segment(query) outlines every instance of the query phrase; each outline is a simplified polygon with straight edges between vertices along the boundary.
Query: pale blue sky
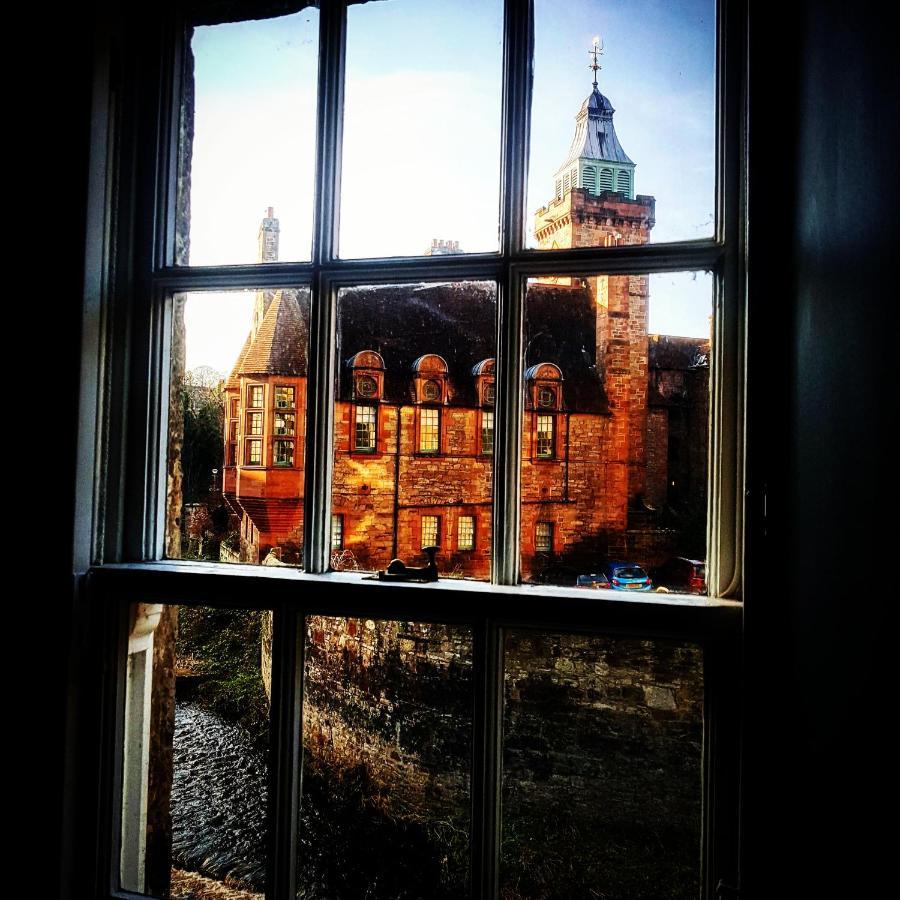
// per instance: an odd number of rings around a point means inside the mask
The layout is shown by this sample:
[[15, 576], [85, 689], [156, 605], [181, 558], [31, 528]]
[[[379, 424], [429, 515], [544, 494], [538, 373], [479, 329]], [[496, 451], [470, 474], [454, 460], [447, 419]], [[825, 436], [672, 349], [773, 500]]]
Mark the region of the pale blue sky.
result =
[[[418, 254], [435, 238], [456, 239], [465, 251], [497, 249], [500, 140], [501, 3], [490, 0], [384, 0], [349, 9], [341, 247], [342, 256]], [[594, 34], [605, 41], [598, 86], [616, 108], [615, 125], [622, 145], [636, 164], [636, 190], [657, 199], [656, 241], [702, 237], [712, 233], [714, 136], [714, 0], [569, 0], [564, 7], [552, 0], [536, 0], [536, 37], [527, 219], [551, 197], [552, 175], [565, 157], [573, 134], [575, 114], [591, 89], [588, 52]], [[192, 167], [191, 263], [200, 264], [254, 262], [259, 219], [270, 204], [281, 221], [281, 259], [308, 259], [311, 240], [318, 12], [312, 9], [281, 19], [199, 28], [195, 33], [196, 129]], [[711, 295], [708, 276], [655, 276], [651, 288], [651, 329], [665, 333], [707, 335]], [[189, 316], [188, 364], [228, 369], [237, 351], [225, 353], [225, 330], [246, 334], [247, 324], [226, 328], [222, 310], [209, 294]], [[226, 304], [239, 317], [241, 305], [232, 297]]]

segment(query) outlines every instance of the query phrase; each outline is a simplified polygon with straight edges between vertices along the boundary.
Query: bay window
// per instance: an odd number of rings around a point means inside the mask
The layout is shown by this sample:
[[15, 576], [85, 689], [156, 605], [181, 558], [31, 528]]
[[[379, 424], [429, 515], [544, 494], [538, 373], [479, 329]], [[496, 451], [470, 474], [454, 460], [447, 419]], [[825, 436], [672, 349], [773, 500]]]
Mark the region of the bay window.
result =
[[[166, 754], [147, 731], [148, 757], [138, 750], [155, 683], [137, 664], [163, 646], [166, 610], [180, 604], [198, 632], [206, 627], [196, 610], [230, 610], [229, 628], [252, 628], [262, 674], [253, 699], [266, 714], [263, 828], [267, 852], [246, 883], [270, 898], [296, 898], [330, 867], [315, 868], [328, 828], [355, 847], [364, 844], [359, 816], [394, 816], [393, 791], [410, 803], [409, 845], [378, 854], [439, 896], [512, 897], [539, 894], [557, 877], [534, 857], [535, 840], [552, 849], [570, 873], [602, 843], [611, 896], [637, 885], [640, 864], [661, 846], [650, 895], [677, 888], [712, 899], [719, 879], [735, 879], [735, 663], [740, 645], [742, 522], [741, 172], [743, 3], [708, 2], [715, 90], [713, 221], [693, 237], [674, 228], [660, 243], [645, 241], [651, 205], [626, 157], [616, 191], [606, 167], [578, 183], [578, 167], [547, 173], [535, 232], [531, 230], [536, 104], [546, 97], [541, 61], [552, 16], [546, 3], [511, 0], [469, 5], [471, 38], [489, 76], [476, 89], [460, 69], [457, 88], [473, 96], [442, 111], [386, 65], [391, 53], [417, 50], [403, 39], [405, 23], [430, 16], [447, 49], [464, 50], [457, 4], [294, 2], [289, 30], [278, 39], [284, 4], [207, 4], [154, 17], [139, 63], [125, 64], [124, 87], [97, 84], [115, 154], [97, 159], [96, 191], [122, 210], [121, 220], [91, 222], [108, 249], [96, 272], [117, 272], [102, 301], [130, 322], [127, 348], [110, 332], [97, 359], [111, 411], [131, 418], [120, 434], [99, 420], [96, 445], [110, 465], [96, 469], [88, 589], [109, 618], [108, 642], [117, 659], [106, 700], [110, 734], [102, 750], [107, 808], [99, 862], [104, 896], [162, 890], [147, 783]], [[649, 413], [633, 378], [648, 369], [646, 335], [627, 332], [645, 310], [651, 277], [695, 272], [713, 288], [707, 362], [692, 358], [676, 372], [707, 385], [702, 524], [709, 598], [578, 590], [575, 579], [617, 552], [634, 552], [629, 525], [654, 512], [648, 497], [656, 482], [634, 464], [638, 451], [677, 420], [678, 396], [661, 388]], [[179, 560], [179, 421], [170, 398], [184, 349], [175, 299], [187, 291], [256, 291], [248, 346], [261, 335], [267, 351], [239, 357], [256, 382], [228, 401], [228, 442], [242, 446], [241, 496], [222, 490], [221, 516], [239, 526], [222, 539], [218, 560], [267, 562], [266, 568], [229, 567]], [[290, 100], [264, 129], [248, 107], [239, 140], [254, 163], [235, 163], [234, 178], [256, 179], [268, 152], [298, 161], [281, 172], [288, 210], [283, 221], [267, 206], [256, 253], [210, 241], [202, 231], [230, 192], [199, 193], [235, 150], [202, 134], [207, 114], [226, 111], [244, 76], [233, 10], [286, 53], [253, 83], [261, 97], [274, 86]], [[398, 160], [363, 153], [373, 91], [352, 57], [367, 46], [368, 77], [396, 93], [394, 110], [443, 115], [483, 128], [493, 168], [462, 178], [463, 201], [432, 180], [425, 191], [386, 178]], [[461, 560], [438, 556], [436, 584], [378, 580], [354, 570], [386, 568], [408, 541], [437, 546], [445, 515]], [[446, 234], [449, 252], [417, 255], [417, 238], [384, 226], [381, 201], [400, 204], [408, 194], [410, 208], [395, 227], [422, 219], [435, 229], [477, 219], [470, 246]], [[561, 244], [558, 233], [582, 214], [562, 206], [596, 197], [618, 209], [618, 219], [583, 216], [598, 238]], [[180, 690], [212, 684], [208, 659], [179, 644]], [[584, 571], [533, 569], [524, 552], [582, 554]], [[343, 395], [339, 383], [349, 357], [369, 348], [374, 361]], [[374, 672], [397, 694], [393, 719], [369, 697]], [[604, 781], [591, 810], [577, 797], [606, 771], [620, 774], [631, 795]], [[489, 358], [493, 365], [489, 399], [469, 388], [473, 364]], [[205, 95], [205, 77], [234, 51], [234, 74]], [[541, 809], [572, 816], [578, 841], [564, 841]], [[333, 679], [341, 677], [358, 706], [341, 720]], [[309, 312], [299, 316], [281, 294], [308, 284]], [[560, 756], [547, 734], [582, 742], [583, 758]], [[590, 500], [591, 541], [575, 509], [578, 484]], [[418, 795], [404, 775], [414, 763], [427, 773], [430, 789]], [[350, 864], [346, 882], [325, 886], [336, 896], [368, 875]], [[338, 764], [350, 752], [367, 773], [355, 782]], [[528, 419], [534, 421], [534, 458], [555, 463], [528, 468]], [[366, 717], [372, 728], [365, 741], [341, 729]], [[449, 849], [432, 870], [412, 865], [442, 846]], [[433, 728], [414, 710], [443, 710], [449, 718]], [[290, 365], [273, 327], [296, 338]], [[530, 370], [553, 371], [552, 384], [531, 385]], [[226, 210], [229, 229], [240, 229], [237, 201]], [[333, 550], [353, 563], [331, 572]], [[427, 562], [419, 551], [403, 561], [411, 569]], [[607, 112], [585, 102], [584, 121]], [[127, 385], [107, 375], [130, 366]], [[469, 465], [473, 495], [457, 474]], [[397, 140], [382, 122], [377, 141]], [[570, 896], [586, 888], [573, 873]]]

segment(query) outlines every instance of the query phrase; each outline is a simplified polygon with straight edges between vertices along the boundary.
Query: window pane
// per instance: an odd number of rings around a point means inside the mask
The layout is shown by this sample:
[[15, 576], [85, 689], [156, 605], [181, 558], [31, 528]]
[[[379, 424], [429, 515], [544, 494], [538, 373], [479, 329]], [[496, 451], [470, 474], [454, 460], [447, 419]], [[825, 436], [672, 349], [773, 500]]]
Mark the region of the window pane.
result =
[[349, 7], [344, 118], [340, 254], [344, 258], [492, 251], [498, 250], [502, 34], [502, 3], [497, 0], [461, 0], [452, 4], [436, 0], [403, 0], [399, 2], [357, 4]]
[[457, 525], [457, 545], [459, 550], [470, 550], [474, 548], [474, 541], [475, 521], [474, 517], [468, 516], [460, 516]]
[[440, 413], [438, 409], [421, 408], [420, 413], [420, 428], [419, 453], [438, 453], [440, 448], [440, 433], [439, 429]]
[[355, 439], [354, 450], [373, 451], [376, 446], [376, 433], [377, 411], [375, 407], [359, 405], [355, 407]]
[[307, 288], [288, 289], [176, 295], [173, 300], [172, 368], [170, 403], [166, 549], [167, 557], [248, 563], [301, 564], [309, 294]]
[[297, 897], [452, 898], [470, 897], [470, 777], [473, 718], [472, 635], [470, 629], [425, 623], [315, 617], [308, 617], [303, 724], [303, 775]]
[[[705, 594], [706, 512], [708, 466], [710, 343], [713, 280], [708, 273], [688, 272], [641, 276], [544, 277], [530, 281], [526, 296], [525, 341], [525, 402], [522, 463], [522, 578], [528, 582], [576, 585], [581, 575], [582, 585], [628, 590], [658, 590]], [[642, 566], [651, 577], [614, 581], [610, 566], [614, 563]], [[552, 523], [553, 541], [548, 543], [544, 526], [535, 523]]]
[[[572, 15], [561, 16], [554, 0], [536, 0], [534, 74], [526, 236], [527, 246], [546, 249], [685, 240], [711, 237], [714, 233], [715, 148], [715, 0], [692, 0], [676, 4], [660, 4], [654, 0], [585, 0]], [[594, 71], [593, 37], [599, 37]]]
[[508, 632], [505, 647], [505, 691], [502, 792], [501, 897], [510, 900], [526, 897], [678, 898], [699, 897], [702, 800], [703, 671], [701, 650], [696, 646], [593, 636]]
[[242, 900], [262, 900], [266, 873], [269, 711], [271, 624], [269, 612], [135, 603], [131, 608], [125, 698], [120, 861], [121, 888], [160, 897], [223, 897], [228, 890], [240, 891]]
[[496, 285], [485, 282], [372, 286], [341, 289], [338, 298], [338, 370], [336, 391], [332, 509], [343, 517], [344, 544], [338, 569], [386, 570], [391, 560], [399, 557], [408, 566], [424, 566], [422, 518], [440, 517], [451, 539], [459, 516], [471, 516], [475, 522], [474, 549], [458, 555], [454, 540], [441, 540], [436, 562], [440, 576], [487, 578], [490, 572], [492, 458], [482, 452], [483, 398], [494, 377]]
[[423, 516], [421, 520], [421, 539], [422, 547], [433, 546], [438, 546], [440, 541], [440, 529], [439, 525], [440, 519], [436, 516]]
[[[200, 26], [192, 29], [184, 85], [179, 211], [176, 257], [178, 264], [207, 265], [310, 259], [314, 186], [318, 11], [310, 6], [293, 15], [260, 20]], [[268, 211], [261, 225], [258, 216]]]
[[482, 413], [481, 451], [483, 454], [491, 454], [493, 450], [494, 418], [493, 411], [485, 410]]

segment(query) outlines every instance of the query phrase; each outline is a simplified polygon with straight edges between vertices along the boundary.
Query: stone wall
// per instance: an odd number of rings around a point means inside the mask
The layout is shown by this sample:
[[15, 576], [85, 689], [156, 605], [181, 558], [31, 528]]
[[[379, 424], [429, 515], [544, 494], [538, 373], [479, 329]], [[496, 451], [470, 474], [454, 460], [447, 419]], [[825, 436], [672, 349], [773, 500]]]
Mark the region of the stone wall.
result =
[[[643, 871], [653, 873], [654, 883], [667, 884], [665, 897], [689, 896], [699, 889], [703, 691], [702, 652], [694, 646], [596, 636], [508, 633], [505, 656], [503, 897], [580, 895], [582, 873], [607, 880], [607, 897], [643, 896], [635, 887]], [[471, 633], [466, 629], [433, 624], [311, 617], [308, 622], [304, 736], [305, 768], [341, 780], [344, 772], [365, 771], [366, 802], [375, 804], [392, 820], [421, 822], [448, 821], [461, 833], [468, 833], [473, 690]], [[544, 850], [539, 864], [532, 851], [538, 843]]]
[[327, 770], [348, 770], [362, 765], [388, 813], [419, 819], [452, 817], [467, 831], [473, 689], [471, 632], [467, 629], [421, 623], [309, 617], [307, 631], [306, 687], [304, 699], [304, 746], [312, 764]]

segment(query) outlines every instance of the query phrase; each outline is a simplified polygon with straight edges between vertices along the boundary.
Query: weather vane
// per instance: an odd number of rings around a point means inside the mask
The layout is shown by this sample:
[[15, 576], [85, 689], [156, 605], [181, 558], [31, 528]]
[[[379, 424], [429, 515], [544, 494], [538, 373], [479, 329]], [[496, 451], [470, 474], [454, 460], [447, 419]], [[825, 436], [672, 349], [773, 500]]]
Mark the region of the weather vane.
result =
[[597, 78], [597, 71], [603, 67], [597, 61], [598, 55], [602, 55], [603, 51], [603, 43], [598, 35], [593, 38], [592, 48], [588, 51], [593, 60], [589, 67], [594, 72], [593, 88], [597, 89], [598, 85]]

